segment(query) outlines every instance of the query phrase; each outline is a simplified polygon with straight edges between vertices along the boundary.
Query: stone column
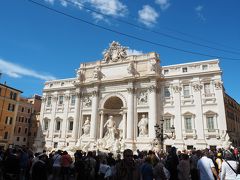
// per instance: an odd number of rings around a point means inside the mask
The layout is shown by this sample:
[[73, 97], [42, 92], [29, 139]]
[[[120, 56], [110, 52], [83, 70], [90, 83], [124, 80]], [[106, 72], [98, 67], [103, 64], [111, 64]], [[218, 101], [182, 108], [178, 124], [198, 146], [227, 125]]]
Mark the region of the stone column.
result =
[[129, 88], [127, 89], [128, 93], [128, 97], [127, 108], [128, 106], [127, 113], [127, 139], [129, 140], [133, 140], [134, 128], [134, 106], [133, 108], [134, 103], [133, 105], [134, 101], [133, 103], [134, 98], [133, 96], [134, 90], [133, 88]]
[[156, 98], [157, 98], [156, 93], [157, 89], [155, 85], [153, 85], [148, 88], [149, 96], [149, 124], [148, 128], [149, 126], [148, 132], [149, 130], [149, 137], [154, 139], [155, 137], [156, 139], [156, 135], [154, 127], [157, 123], [157, 109], [156, 105], [157, 107]]
[[123, 139], [126, 139], [126, 112], [123, 112], [123, 118], [122, 116], [123, 124]]
[[77, 90], [76, 88], [75, 106], [74, 110], [75, 110], [73, 126], [74, 128], [72, 134], [74, 141], [76, 142], [78, 137], [79, 125], [80, 117], [79, 119], [80, 115], [79, 117], [80, 113], [80, 88], [78, 88]]
[[102, 111], [100, 114], [100, 137], [99, 135], [100, 139], [103, 138], [103, 124], [104, 118], [104, 114]]
[[92, 139], [96, 139], [97, 131], [96, 133], [97, 129], [97, 125], [98, 109], [98, 90], [96, 90], [92, 92], [92, 106], [91, 121], [90, 134], [90, 138]]
[[202, 85], [198, 83], [194, 83], [196, 84], [193, 84], [193, 90], [194, 90], [193, 94], [196, 110], [196, 118], [193, 118], [194, 121], [193, 126], [196, 130], [197, 138], [199, 140], [204, 140], [204, 124], [203, 115], [202, 104], [202, 100], [201, 96], [202, 97], [201, 93]]
[[63, 126], [62, 131], [61, 137], [63, 142], [63, 144], [66, 140], [66, 135], [68, 132], [69, 127], [68, 126], [68, 122], [69, 124], [68, 120], [68, 116], [69, 100], [70, 98], [69, 91], [65, 94], [64, 98], [64, 102], [63, 106], [64, 104], [64, 110], [63, 121], [62, 128]]
[[52, 99], [51, 106], [51, 119], [49, 131], [49, 136], [51, 139], [51, 145], [53, 145], [53, 135], [55, 131], [54, 127], [55, 125], [55, 117], [56, 119], [55, 115], [57, 106], [57, 99], [58, 101], [57, 95], [55, 92], [54, 95], [53, 94], [51, 101]]
[[225, 109], [224, 98], [222, 83], [221, 79], [217, 80], [215, 80], [214, 83], [214, 88], [215, 86], [214, 90], [217, 104], [217, 110], [218, 114], [217, 119], [218, 129], [219, 127], [220, 133], [221, 133], [225, 132], [227, 129]]
[[181, 144], [179, 147], [181, 147], [183, 140], [182, 131], [182, 123], [181, 106], [181, 100], [180, 93], [182, 89], [180, 86], [181, 85], [175, 85], [171, 88], [173, 88], [173, 99], [175, 108], [174, 112], [175, 110], [175, 114], [174, 123], [175, 129], [176, 141]]

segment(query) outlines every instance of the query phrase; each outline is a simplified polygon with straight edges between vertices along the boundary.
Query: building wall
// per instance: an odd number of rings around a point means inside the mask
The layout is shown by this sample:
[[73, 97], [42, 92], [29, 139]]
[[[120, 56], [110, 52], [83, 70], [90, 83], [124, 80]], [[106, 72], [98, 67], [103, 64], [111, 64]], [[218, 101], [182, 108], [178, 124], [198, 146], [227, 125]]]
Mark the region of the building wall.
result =
[[14, 145], [22, 146], [26, 146], [30, 148], [34, 148], [34, 139], [35, 139], [37, 135], [38, 123], [37, 116], [39, 113], [41, 105], [41, 97], [39, 96], [35, 95], [31, 98], [21, 98], [19, 102], [16, 124], [15, 123], [14, 140]]
[[[14, 138], [13, 140], [14, 133], [14, 129], [16, 121], [18, 106], [20, 95], [22, 92], [18, 90], [8, 86], [5, 84], [0, 84], [0, 146], [6, 148], [10, 145], [13, 144]], [[14, 105], [14, 110], [13, 108]]]
[[39, 117], [41, 106], [41, 96], [36, 95], [35, 94], [33, 98], [28, 98], [28, 102], [32, 104], [33, 106], [33, 112], [31, 117], [31, 121], [29, 129], [28, 139], [28, 143], [27, 146], [33, 149], [37, 148], [35, 146], [35, 138], [36, 140], [39, 124]]
[[226, 93], [224, 93], [224, 100], [226, 113], [227, 127], [228, 130], [230, 135], [230, 138], [233, 143], [233, 145], [238, 147], [240, 144], [239, 135], [240, 137], [240, 107], [239, 103], [238, 103]]
[[[80, 139], [82, 143], [93, 148], [97, 140], [102, 138], [106, 132], [106, 128], [102, 128], [109, 116], [113, 114], [118, 126], [121, 119], [126, 121], [126, 126], [124, 131], [125, 147], [136, 149], [148, 149], [152, 148], [151, 143], [156, 136], [154, 128], [154, 125], [159, 124], [164, 120], [164, 146], [173, 145], [180, 149], [184, 149], [194, 147], [199, 148], [203, 148], [215, 146], [220, 146], [228, 141], [226, 134], [228, 129], [225, 112], [224, 99], [222, 84], [221, 71], [218, 60], [212, 60], [195, 62], [161, 67], [159, 64], [158, 54], [153, 53], [143, 55], [127, 57], [126, 61], [109, 63], [104, 63], [100, 61], [82, 64], [79, 69], [79, 73], [76, 78], [51, 81], [46, 82], [43, 92], [43, 99], [41, 107], [40, 120], [40, 127], [38, 133], [38, 148], [44, 144], [48, 148], [62, 148], [68, 146], [75, 146]], [[147, 115], [148, 121], [148, 133], [146, 137], [139, 136], [139, 130], [137, 126], [142, 114]], [[85, 137], [82, 130], [84, 121], [88, 116], [91, 120], [91, 128], [89, 136]], [[104, 106], [109, 103], [112, 108], [119, 98], [123, 106], [118, 111], [114, 108], [110, 110]], [[173, 124], [176, 132], [172, 135], [170, 128]], [[73, 120], [74, 127], [70, 131], [69, 124]], [[71, 103], [73, 95], [75, 98], [75, 104]], [[60, 126], [57, 130], [57, 122], [59, 122]], [[99, 77], [95, 70], [102, 75]], [[168, 95], [164, 90], [168, 88]], [[168, 126], [165, 124], [169, 121]]]

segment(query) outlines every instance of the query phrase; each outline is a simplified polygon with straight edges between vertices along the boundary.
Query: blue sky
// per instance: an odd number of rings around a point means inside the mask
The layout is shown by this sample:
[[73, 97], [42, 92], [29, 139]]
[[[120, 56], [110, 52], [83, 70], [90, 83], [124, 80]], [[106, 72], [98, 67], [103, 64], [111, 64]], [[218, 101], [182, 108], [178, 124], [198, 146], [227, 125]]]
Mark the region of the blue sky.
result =
[[[110, 42], [117, 41], [124, 46], [128, 47], [135, 53], [145, 53], [154, 51], [160, 54], [161, 61], [161, 65], [167, 65], [212, 59], [215, 57], [220, 57], [220, 65], [223, 71], [223, 79], [225, 88], [228, 94], [240, 102], [240, 79], [238, 73], [240, 65], [240, 26], [239, 22], [240, 16], [240, 1], [197, 0], [193, 1], [165, 0], [45, 0], [33, 0], [48, 7], [67, 14], [104, 27], [142, 39], [163, 45], [187, 51], [195, 52], [212, 56], [212, 58], [206, 56], [187, 53], [169, 48], [144, 42], [102, 29], [63, 15], [37, 5], [27, 0], [2, 0], [0, 3], [0, 70], [3, 74], [0, 80], [2, 84], [5, 80], [8, 85], [12, 86], [23, 91], [23, 96], [30, 96], [34, 94], [42, 94], [42, 90], [45, 80], [56, 79], [70, 78], [75, 76], [75, 69], [79, 67], [80, 63], [90, 61], [101, 59], [103, 50], [107, 48]], [[134, 27], [120, 21], [130, 22], [136, 26]], [[231, 58], [239, 60], [230, 60]], [[139, 26], [143, 28], [135, 28]], [[180, 38], [181, 40], [173, 39]]]

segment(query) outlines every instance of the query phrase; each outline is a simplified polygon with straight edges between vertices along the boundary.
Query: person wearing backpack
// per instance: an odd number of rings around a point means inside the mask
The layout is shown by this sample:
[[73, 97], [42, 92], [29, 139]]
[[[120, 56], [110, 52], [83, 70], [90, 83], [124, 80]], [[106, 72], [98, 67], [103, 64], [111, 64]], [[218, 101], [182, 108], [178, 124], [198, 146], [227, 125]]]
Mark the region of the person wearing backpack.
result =
[[53, 163], [52, 168], [53, 166], [52, 171], [52, 180], [56, 180], [54, 179], [58, 180], [60, 176], [61, 170], [61, 152], [62, 154], [61, 150], [58, 150], [52, 158], [52, 165]]
[[230, 151], [226, 151], [224, 155], [224, 159], [222, 163], [221, 172], [221, 180], [235, 180], [237, 175], [238, 163], [239, 162], [235, 161], [235, 157], [234, 156]]

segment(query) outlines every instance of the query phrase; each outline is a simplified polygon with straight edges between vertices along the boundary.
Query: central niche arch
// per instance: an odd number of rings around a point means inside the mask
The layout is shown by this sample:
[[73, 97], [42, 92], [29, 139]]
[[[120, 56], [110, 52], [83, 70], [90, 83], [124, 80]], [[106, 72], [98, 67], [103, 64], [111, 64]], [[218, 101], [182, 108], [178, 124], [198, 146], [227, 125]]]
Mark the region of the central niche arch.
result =
[[102, 109], [117, 109], [126, 108], [127, 106], [127, 102], [125, 96], [120, 93], [113, 93], [109, 94], [102, 98], [99, 104], [99, 107]]
[[121, 99], [119, 97], [115, 96], [108, 98], [105, 102], [103, 107], [105, 108], [103, 109], [121, 109], [123, 107], [123, 103]]

